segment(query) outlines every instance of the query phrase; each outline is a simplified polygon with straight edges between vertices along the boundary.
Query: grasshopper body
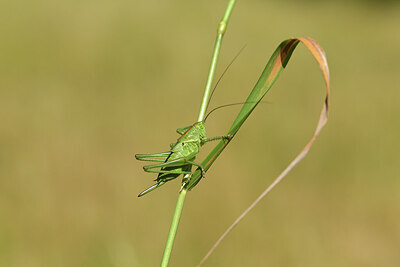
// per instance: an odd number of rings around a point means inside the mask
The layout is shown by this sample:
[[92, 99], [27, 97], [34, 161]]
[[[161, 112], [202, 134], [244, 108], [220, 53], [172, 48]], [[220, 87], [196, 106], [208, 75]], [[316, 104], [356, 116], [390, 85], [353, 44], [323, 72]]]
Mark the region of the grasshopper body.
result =
[[177, 129], [177, 133], [181, 135], [177, 142], [170, 145], [170, 151], [154, 154], [135, 154], [136, 159], [143, 161], [162, 162], [157, 164], [149, 165], [143, 167], [146, 172], [154, 173], [158, 173], [158, 178], [154, 181], [158, 182], [141, 193], [140, 192], [139, 197], [144, 195], [163, 185], [167, 182], [176, 178], [183, 173], [185, 181], [191, 178], [191, 167], [195, 166], [199, 167], [204, 175], [204, 170], [202, 166], [194, 161], [199, 151], [199, 147], [210, 141], [228, 138], [231, 136], [221, 136], [210, 138], [208, 138], [206, 134], [204, 121], [200, 121], [190, 126]]

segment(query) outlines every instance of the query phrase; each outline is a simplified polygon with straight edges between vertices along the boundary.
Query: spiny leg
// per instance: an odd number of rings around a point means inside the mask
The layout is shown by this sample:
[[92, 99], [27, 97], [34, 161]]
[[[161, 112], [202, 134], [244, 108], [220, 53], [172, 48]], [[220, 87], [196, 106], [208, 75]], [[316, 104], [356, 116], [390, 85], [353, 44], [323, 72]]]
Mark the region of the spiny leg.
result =
[[191, 172], [187, 171], [182, 171], [166, 170], [155, 170], [147, 169], [147, 170], [145, 169], [146, 172], [153, 173], [174, 174], [191, 174]]
[[151, 158], [147, 158], [137, 159], [142, 161], [157, 162], [165, 162], [167, 159], [167, 157], [163, 157], [165, 158], [155, 159]]
[[157, 168], [162, 167], [160, 168], [167, 167], [173, 167], [180, 166], [184, 164], [189, 164], [197, 166], [200, 168], [204, 168], [201, 165], [193, 161], [189, 160], [185, 158], [180, 158], [172, 160], [163, 163], [151, 165], [147, 165], [143, 167], [146, 170]]
[[167, 157], [170, 153], [171, 155], [171, 151], [169, 151], [165, 152], [152, 154], [136, 154], [135, 157], [140, 160], [142, 158], [160, 157]]
[[211, 141], [220, 140], [229, 140], [233, 138], [233, 135], [227, 134], [229, 135], [219, 136], [204, 139], [200, 142], [203, 144], [204, 144]]
[[149, 165], [143, 167], [145, 171], [149, 171], [152, 169], [162, 167], [160, 168], [169, 167], [180, 166], [184, 164], [190, 164], [199, 167], [202, 173], [203, 178], [205, 176], [205, 172], [203, 166], [193, 161], [189, 160], [185, 158], [179, 158], [174, 160], [173, 160], [159, 164]]
[[154, 161], [150, 159], [152, 158], [160, 158], [160, 161], [162, 158], [164, 162], [165, 161], [167, 157], [171, 154], [171, 151], [167, 151], [169, 152], [165, 152], [153, 154], [136, 154], [135, 157], [137, 160], [146, 161]]
[[176, 131], [178, 134], [183, 135], [187, 130], [193, 126], [194, 125], [191, 125], [186, 127], [180, 128], [179, 127]]
[[159, 183], [155, 184], [150, 187], [146, 189], [137, 196], [140, 197], [150, 192], [163, 185], [166, 182], [157, 182]]
[[[184, 177], [191, 177], [192, 173], [189, 171], [176, 171], [170, 170], [172, 171], [160, 170], [146, 170], [149, 172], [161, 173], [166, 174], [184, 174]], [[169, 180], [164, 180], [166, 181], [157, 181], [159, 182], [146, 189], [137, 196], [140, 197], [152, 191], [161, 186]], [[183, 167], [183, 169], [187, 169], [188, 168]], [[182, 186], [181, 190], [183, 188]]]
[[158, 173], [161, 175], [176, 175], [169, 179], [165, 179], [169, 177], [163, 177], [162, 180], [158, 180], [159, 178], [156, 179], [157, 183], [148, 188], [139, 194], [138, 197], [140, 197], [154, 190], [170, 180], [174, 179], [181, 174], [183, 174], [185, 178], [186, 177], [191, 177], [192, 173], [186, 167], [191, 165], [185, 165], [187, 166], [182, 166], [182, 170], [177, 170], [179, 171], [173, 170], [147, 170], [147, 172]]

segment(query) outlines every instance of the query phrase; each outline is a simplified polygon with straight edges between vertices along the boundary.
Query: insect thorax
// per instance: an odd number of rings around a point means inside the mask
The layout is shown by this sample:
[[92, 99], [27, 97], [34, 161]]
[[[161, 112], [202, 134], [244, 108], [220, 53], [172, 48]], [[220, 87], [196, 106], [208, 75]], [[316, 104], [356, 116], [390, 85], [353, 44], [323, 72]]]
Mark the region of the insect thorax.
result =
[[201, 141], [207, 138], [205, 127], [204, 121], [202, 121], [195, 123], [193, 126], [194, 129], [195, 127], [198, 136], [196, 137]]

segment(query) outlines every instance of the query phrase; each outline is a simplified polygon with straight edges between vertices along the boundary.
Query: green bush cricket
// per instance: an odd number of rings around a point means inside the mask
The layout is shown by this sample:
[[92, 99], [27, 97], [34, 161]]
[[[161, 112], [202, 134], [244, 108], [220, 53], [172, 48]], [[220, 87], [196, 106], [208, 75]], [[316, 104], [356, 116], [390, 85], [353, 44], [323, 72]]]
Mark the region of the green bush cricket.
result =
[[[181, 190], [190, 179], [192, 174], [191, 170], [192, 166], [197, 166], [201, 171], [202, 177], [204, 177], [205, 172], [202, 166], [194, 161], [199, 152], [199, 148], [208, 142], [223, 139], [232, 139], [232, 135], [219, 136], [210, 138], [207, 137], [205, 129], [205, 122], [210, 114], [219, 108], [247, 103], [244, 102], [223, 105], [215, 108], [208, 113], [203, 120], [195, 123], [193, 125], [176, 129], [177, 133], [181, 135], [177, 142], [170, 145], [170, 151], [153, 154], [135, 154], [136, 159], [143, 161], [160, 162], [159, 164], [147, 165], [143, 167], [144, 171], [152, 173], [158, 173], [158, 177], [155, 180], [157, 183], [148, 188], [139, 194], [138, 198], [150, 192], [171, 180], [176, 179], [180, 174], [184, 175]], [[227, 66], [216, 83], [209, 98], [207, 105], [208, 106], [217, 87], [222, 78], [232, 64], [241, 53], [245, 47], [242, 47], [241, 49]]]
[[143, 161], [162, 162], [162, 163], [144, 166], [143, 169], [147, 172], [154, 173], [158, 173], [157, 179], [155, 180], [157, 183], [143, 191], [138, 196], [142, 196], [161, 186], [167, 182], [176, 178], [182, 174], [184, 175], [182, 189], [191, 176], [191, 167], [196, 166], [200, 168], [202, 172], [202, 176], [204, 177], [204, 170], [202, 166], [194, 161], [199, 152], [199, 148], [208, 142], [216, 140], [229, 139], [233, 136], [220, 136], [209, 138], [207, 137], [205, 129], [205, 120], [203, 121], [197, 122], [190, 126], [177, 129], [177, 133], [181, 135], [177, 142], [170, 145], [171, 149], [167, 152], [152, 154], [135, 154], [136, 159]]
[[[233, 135], [226, 135], [209, 138], [206, 134], [205, 123], [210, 114], [218, 109], [230, 106], [247, 104], [252, 102], [240, 102], [219, 106], [213, 109], [208, 113], [203, 121], [197, 122], [190, 126], [179, 128], [175, 131], [182, 136], [176, 141], [178, 142], [170, 144], [170, 151], [153, 154], [135, 154], [136, 159], [143, 161], [160, 162], [159, 164], [147, 165], [143, 167], [144, 171], [152, 173], [158, 173], [158, 177], [155, 180], [157, 183], [148, 188], [139, 194], [138, 198], [150, 192], [171, 180], [176, 179], [179, 175], [183, 174], [184, 176], [181, 189], [185, 186], [190, 179], [192, 174], [191, 170], [192, 166], [197, 166], [202, 171], [202, 177], [204, 177], [205, 172], [202, 166], [194, 161], [198, 153], [200, 147], [211, 141], [233, 138]], [[266, 102], [258, 102], [261, 103], [268, 103]]]

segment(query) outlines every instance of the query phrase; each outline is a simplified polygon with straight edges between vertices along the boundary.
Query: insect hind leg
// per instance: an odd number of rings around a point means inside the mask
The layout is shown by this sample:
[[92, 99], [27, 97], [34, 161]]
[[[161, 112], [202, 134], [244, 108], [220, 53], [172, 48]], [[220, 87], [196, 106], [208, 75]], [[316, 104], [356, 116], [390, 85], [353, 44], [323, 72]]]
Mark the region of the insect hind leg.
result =
[[157, 170], [147, 169], [147, 170], [145, 169], [146, 172], [153, 173], [170, 174], [191, 174], [191, 172], [187, 171], [182, 171], [166, 170]]
[[185, 158], [180, 158], [173, 160], [159, 164], [149, 165], [143, 167], [145, 171], [149, 171], [149, 170], [161, 167], [161, 168], [168, 167], [180, 166], [184, 164], [190, 164], [196, 166], [200, 168], [203, 176], [205, 173], [203, 166], [193, 161], [189, 160]]
[[162, 181], [160, 182], [159, 182], [146, 189], [139, 194], [138, 197], [140, 197], [150, 192], [163, 185], [164, 184], [166, 183]]
[[165, 152], [153, 154], [136, 154], [135, 157], [137, 160], [144, 161], [149, 161], [164, 162], [168, 157], [171, 153], [171, 151], [167, 151], [169, 152]]

